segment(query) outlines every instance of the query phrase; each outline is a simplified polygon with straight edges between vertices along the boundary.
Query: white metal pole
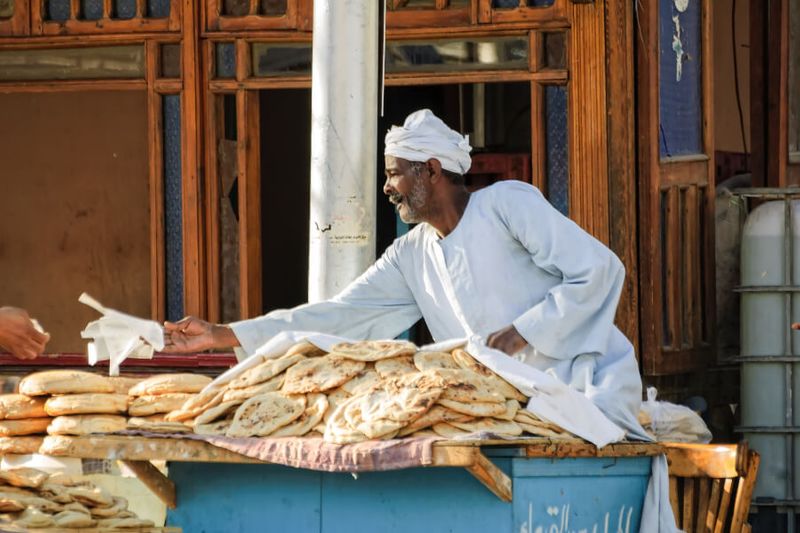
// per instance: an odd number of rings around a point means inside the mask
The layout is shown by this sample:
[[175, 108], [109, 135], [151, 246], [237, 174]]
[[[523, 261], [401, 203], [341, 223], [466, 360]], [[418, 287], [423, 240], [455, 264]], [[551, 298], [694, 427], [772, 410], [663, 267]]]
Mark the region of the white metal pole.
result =
[[379, 3], [375, 0], [315, 0], [313, 29], [311, 157], [309, 265], [309, 302], [331, 298], [365, 270], [375, 259], [376, 189], [378, 179], [376, 175]]

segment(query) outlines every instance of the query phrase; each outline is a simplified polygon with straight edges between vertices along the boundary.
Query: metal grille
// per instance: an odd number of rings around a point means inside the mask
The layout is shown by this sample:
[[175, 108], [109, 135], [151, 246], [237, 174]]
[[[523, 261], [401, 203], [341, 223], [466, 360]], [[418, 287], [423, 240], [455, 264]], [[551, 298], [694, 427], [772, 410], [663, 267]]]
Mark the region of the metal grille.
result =
[[545, 91], [545, 121], [547, 196], [550, 203], [564, 215], [568, 217], [569, 209], [569, 163], [567, 86], [546, 86]]
[[182, 233], [181, 152], [180, 95], [167, 95], [162, 98], [163, 112], [163, 145], [165, 220], [165, 246], [166, 312], [168, 320], [178, 320], [184, 315], [183, 302], [183, 266]]

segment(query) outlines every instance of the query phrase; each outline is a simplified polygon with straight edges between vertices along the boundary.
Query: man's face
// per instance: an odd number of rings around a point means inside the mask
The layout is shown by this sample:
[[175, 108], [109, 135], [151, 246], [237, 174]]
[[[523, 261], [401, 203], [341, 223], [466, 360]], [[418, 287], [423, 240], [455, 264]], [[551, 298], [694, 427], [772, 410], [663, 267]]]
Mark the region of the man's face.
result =
[[411, 163], [406, 160], [387, 155], [385, 159], [385, 168], [386, 180], [382, 191], [389, 197], [389, 201], [394, 205], [402, 221], [406, 223], [416, 223], [425, 221], [428, 210], [428, 202], [430, 195], [430, 181], [427, 169], [424, 164]]

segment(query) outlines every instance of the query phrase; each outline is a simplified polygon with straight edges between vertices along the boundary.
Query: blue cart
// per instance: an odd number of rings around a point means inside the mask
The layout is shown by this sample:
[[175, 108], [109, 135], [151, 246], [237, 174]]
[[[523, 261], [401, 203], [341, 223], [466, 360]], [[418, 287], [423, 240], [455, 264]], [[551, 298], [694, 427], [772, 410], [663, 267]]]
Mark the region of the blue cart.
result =
[[[435, 442], [431, 466], [355, 474], [319, 472], [269, 464], [196, 440], [106, 435], [85, 437], [46, 437], [40, 451], [49, 455], [123, 460], [170, 508], [166, 524], [181, 528], [186, 533], [290, 532], [337, 533], [513, 532], [518, 533], [635, 533], [638, 529], [645, 492], [651, 472], [651, 457], [665, 451], [657, 444], [614, 444], [599, 450], [584, 442], [541, 439], [521, 441]], [[169, 480], [149, 462], [156, 459], [169, 461]]]

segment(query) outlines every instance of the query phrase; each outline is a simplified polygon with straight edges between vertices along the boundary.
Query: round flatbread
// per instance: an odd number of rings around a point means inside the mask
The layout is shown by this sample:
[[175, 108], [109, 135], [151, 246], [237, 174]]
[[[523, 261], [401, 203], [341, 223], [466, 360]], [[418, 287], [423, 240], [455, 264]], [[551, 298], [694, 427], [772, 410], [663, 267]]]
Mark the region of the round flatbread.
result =
[[329, 407], [324, 416], [324, 422], [327, 422], [333, 414], [333, 413], [337, 407], [349, 399], [352, 396], [340, 387], [327, 393], [327, 398], [329, 403]]
[[371, 388], [381, 382], [381, 378], [375, 369], [367, 367], [357, 375], [341, 385], [340, 388], [351, 395], [356, 395], [362, 392], [366, 392]]
[[105, 518], [116, 517], [118, 513], [127, 510], [128, 506], [128, 503], [127, 499], [121, 497], [113, 496], [113, 504], [107, 507], [93, 507], [90, 511], [93, 517]]
[[45, 399], [41, 398], [34, 398], [21, 394], [5, 394], [0, 396], [0, 420], [13, 419], [38, 418], [48, 416], [44, 409]]
[[63, 509], [66, 511], [78, 512], [87, 516], [91, 516], [91, 513], [89, 509], [81, 503], [72, 501], [72, 502], [64, 505]]
[[281, 390], [287, 394], [300, 394], [322, 392], [338, 387], [360, 373], [365, 367], [365, 362], [329, 355], [304, 360], [296, 364], [287, 370], [285, 380]]
[[87, 528], [95, 525], [96, 521], [90, 517], [82, 513], [69, 510], [65, 510], [53, 516], [53, 519], [56, 527], [63, 528]]
[[273, 432], [269, 437], [287, 437], [304, 436], [322, 421], [324, 415], [329, 406], [326, 395], [321, 394], [311, 394], [307, 396], [307, 406], [303, 414], [293, 422]]
[[440, 398], [438, 403], [454, 411], [476, 417], [490, 417], [502, 414], [506, 411], [506, 406], [504, 402], [500, 403], [492, 402], [461, 402]]
[[129, 394], [130, 389], [145, 379], [141, 377], [112, 376], [107, 378], [114, 388], [114, 393], [123, 394]]
[[476, 360], [463, 349], [455, 349], [452, 353], [452, 357], [461, 368], [466, 370], [470, 370], [479, 374], [489, 381], [493, 389], [497, 390], [501, 394], [508, 399], [514, 399], [520, 402], [527, 402], [527, 397], [517, 389], [487, 367]]
[[193, 398], [196, 394], [188, 393], [166, 393], [155, 395], [144, 395], [133, 398], [128, 407], [128, 414], [137, 417], [143, 417], [158, 414], [167, 413], [179, 409], [189, 400]]
[[331, 348], [331, 353], [345, 358], [361, 361], [374, 361], [407, 355], [413, 355], [417, 349], [414, 344], [406, 341], [361, 341], [352, 343], [348, 342], [338, 343]]
[[44, 437], [40, 436], [20, 436], [16, 437], [0, 437], [0, 456], [8, 454], [29, 454], [38, 453], [39, 448], [41, 445]]
[[444, 379], [447, 385], [442, 397], [444, 399], [467, 403], [478, 402], [493, 402], [504, 403], [506, 399], [502, 394], [492, 389], [491, 384], [484, 378], [480, 375], [472, 371], [460, 369], [455, 370], [451, 369], [434, 369], [430, 371]]
[[150, 520], [133, 517], [127, 517], [125, 518], [115, 518], [97, 519], [97, 525], [99, 528], [118, 529], [150, 528], [154, 526], [154, 522]]
[[299, 395], [292, 396], [277, 392], [270, 392], [252, 398], [244, 402], [237, 410], [232, 423], [226, 434], [231, 437], [267, 436], [283, 426], [287, 425], [301, 416], [306, 409], [306, 397]]
[[82, 371], [72, 370], [49, 370], [28, 375], [19, 382], [19, 393], [29, 396], [37, 396], [49, 394], [110, 393], [114, 393], [114, 387], [108, 379], [100, 375]]
[[413, 356], [409, 355], [380, 360], [375, 362], [375, 369], [380, 377], [384, 379], [387, 379], [400, 376], [405, 374], [417, 372], [418, 370], [413, 361]]
[[96, 433], [111, 433], [125, 430], [127, 427], [127, 421], [124, 416], [112, 415], [98, 415], [88, 414], [86, 415], [76, 415], [60, 416], [53, 419], [47, 429], [47, 433], [51, 435], [70, 435], [81, 436]]
[[4, 495], [0, 495], [0, 512], [6, 513], [9, 512], [16, 512], [23, 511], [27, 506], [19, 500], [11, 495]]
[[298, 354], [286, 355], [276, 359], [269, 359], [258, 365], [246, 371], [236, 378], [235, 378], [228, 383], [228, 389], [240, 389], [263, 383], [275, 377], [288, 368], [306, 359], [304, 355], [297, 353]]
[[16, 487], [27, 488], [39, 488], [47, 479], [50, 476], [45, 472], [32, 468], [23, 467], [7, 470], [0, 470], [0, 481]]
[[224, 389], [213, 388], [197, 394], [194, 397], [187, 400], [181, 408], [170, 412], [165, 417], [165, 421], [174, 422], [180, 422], [192, 419], [208, 409], [221, 403], [226, 390]]
[[66, 491], [64, 486], [46, 481], [37, 489], [40, 496], [61, 504], [68, 504], [73, 503], [73, 499]]
[[300, 354], [309, 357], [317, 357], [325, 354], [327, 352], [308, 341], [301, 341], [288, 349], [284, 356], [285, 357]]
[[146, 417], [132, 417], [127, 420], [127, 429], [132, 430], [145, 431], [155, 433], [163, 433], [167, 434], [176, 433], [186, 433], [191, 432], [191, 428], [185, 424], [180, 422], [168, 422], [164, 420], [164, 414], [159, 414]]
[[134, 386], [130, 388], [128, 394], [132, 396], [156, 395], [170, 393], [198, 393], [213, 380], [210, 377], [198, 374], [186, 373], [175, 373], [173, 374], [161, 374], [155, 375], [143, 380]]
[[208, 424], [226, 416], [229, 413], [233, 412], [233, 411], [246, 400], [232, 400], [230, 401], [225, 401], [205, 411], [196, 417], [193, 422], [195, 425], [200, 424]]
[[227, 431], [230, 427], [233, 420], [232, 418], [221, 420], [206, 424], [196, 424], [193, 429], [195, 434], [204, 435], [217, 435], [222, 436], [226, 435]]
[[459, 422], [466, 422], [474, 419], [474, 417], [451, 410], [441, 405], [435, 405], [421, 416], [410, 423], [399, 431], [399, 436], [403, 437], [430, 427], [437, 423], [458, 421]]
[[18, 516], [12, 521], [12, 525], [19, 527], [35, 529], [38, 528], [48, 528], [53, 527], [55, 523], [52, 516], [37, 509], [32, 507], [28, 507]]
[[101, 487], [92, 485], [90, 486], [81, 486], [67, 487], [67, 493], [76, 501], [91, 508], [94, 507], [108, 507], [114, 504], [114, 497], [107, 491]]
[[460, 368], [453, 358], [451, 354], [447, 352], [427, 351], [420, 351], [415, 354], [413, 358], [415, 367], [420, 371], [424, 371], [436, 369], [449, 369], [456, 370]]
[[464, 431], [471, 433], [489, 433], [501, 436], [517, 436], [522, 433], [522, 429], [518, 424], [513, 421], [504, 420], [500, 420], [492, 418], [484, 418], [466, 422], [451, 422], [450, 424]]
[[0, 437], [10, 437], [26, 435], [43, 434], [46, 430], [52, 419], [48, 418], [35, 418], [16, 420], [8, 420], [0, 421]]
[[282, 373], [262, 383], [243, 388], [235, 389], [230, 388], [226, 389], [222, 399], [223, 402], [235, 400], [241, 400], [242, 402], [254, 396], [268, 392], [272, 392], [280, 390], [285, 378], [285, 373]]
[[470, 434], [469, 432], [462, 430], [446, 422], [442, 422], [434, 425], [431, 428], [436, 434], [447, 439], [456, 439], [466, 437]]
[[116, 414], [125, 413], [128, 408], [128, 397], [126, 394], [102, 393], [84, 393], [82, 394], [74, 394], [55, 396], [48, 398], [45, 404], [45, 411], [51, 416], [71, 415], [80, 414]]
[[512, 399], [510, 399], [505, 401], [505, 412], [501, 414], [495, 415], [494, 418], [503, 420], [512, 421], [521, 407], [519, 401]]
[[323, 436], [324, 441], [342, 445], [360, 442], [368, 440], [368, 437], [361, 432], [351, 427], [346, 420], [344, 413], [347, 406], [352, 399], [345, 401], [337, 407], [326, 424]]

